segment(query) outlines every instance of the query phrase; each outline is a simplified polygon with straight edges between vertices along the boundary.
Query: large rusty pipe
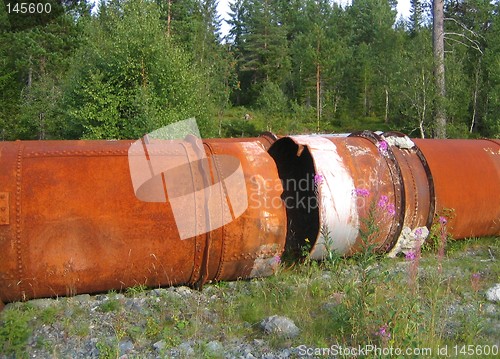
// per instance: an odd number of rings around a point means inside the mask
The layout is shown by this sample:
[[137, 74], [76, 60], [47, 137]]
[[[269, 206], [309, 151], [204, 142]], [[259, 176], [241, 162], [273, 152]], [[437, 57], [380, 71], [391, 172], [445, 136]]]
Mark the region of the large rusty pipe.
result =
[[[0, 142], [0, 302], [42, 297], [119, 289], [139, 284], [154, 286], [178, 284], [200, 285], [211, 280], [226, 280], [271, 274], [285, 243], [287, 252], [300, 255], [304, 247], [311, 244], [311, 257], [322, 260], [332, 249], [347, 256], [364, 249], [368, 240], [377, 251], [395, 253], [431, 227], [435, 218], [445, 209], [453, 209], [454, 217], [447, 226], [454, 238], [500, 234], [500, 140], [412, 140], [400, 133], [376, 133], [365, 131], [347, 135], [321, 136], [292, 136], [279, 139], [270, 134], [259, 138], [205, 140], [199, 149], [193, 141], [179, 141], [169, 148], [170, 160], [177, 164], [180, 155], [194, 158], [201, 149], [208, 155], [209, 177], [203, 175], [201, 162], [174, 173], [165, 173], [176, 181], [188, 183], [182, 190], [196, 190], [204, 186], [221, 182], [233, 168], [218, 156], [231, 156], [238, 159], [245, 177], [241, 193], [246, 192], [248, 208], [233, 221], [211, 231], [181, 240], [174, 218], [173, 197], [164, 203], [143, 202], [137, 196], [147, 197], [153, 180], [138, 188], [136, 193], [130, 170], [134, 159], [141, 158], [141, 145], [131, 152], [132, 141], [72, 141]], [[363, 232], [371, 222], [377, 229], [373, 234]], [[149, 161], [163, 155], [160, 151], [148, 153]], [[228, 200], [226, 191], [220, 197], [220, 203]], [[221, 211], [222, 206], [211, 206], [211, 210]], [[202, 218], [195, 223], [204, 226]]]
[[440, 215], [445, 210], [451, 210], [451, 217], [447, 226], [452, 237], [456, 239], [495, 235], [500, 234], [500, 140], [472, 140], [448, 139], [444, 140], [414, 139], [413, 141], [425, 157], [432, 174], [434, 183], [436, 207], [436, 214]]
[[[238, 141], [207, 140], [202, 142], [210, 163], [210, 182], [215, 183], [232, 169], [214, 159], [218, 155], [230, 155], [239, 160], [244, 176], [241, 194], [247, 196], [248, 208], [235, 220], [217, 229], [183, 240], [179, 238], [170, 203], [150, 203], [139, 200], [134, 193], [129, 167], [128, 151], [131, 147], [132, 141], [72, 141], [0, 142], [0, 289], [0, 299], [6, 302], [33, 298], [98, 292], [138, 285], [159, 286], [178, 284], [200, 285], [209, 280], [228, 280], [266, 275], [272, 272], [276, 254], [280, 255], [284, 246], [286, 227], [284, 208], [275, 202], [271, 205], [272, 198], [279, 198], [281, 191], [274, 162], [265, 149], [271, 143], [267, 138]], [[192, 185], [194, 192], [205, 180], [193, 164], [190, 176], [177, 179]], [[170, 155], [193, 155], [196, 150], [187, 141], [180, 141]], [[150, 160], [157, 154], [149, 152]], [[271, 181], [275, 186], [264, 186]]]
[[[388, 252], [392, 256], [426, 238], [434, 221], [443, 209], [452, 209], [455, 217], [447, 225], [450, 234], [456, 239], [474, 236], [500, 235], [500, 151], [499, 140], [412, 140], [400, 133], [377, 134], [369, 131], [364, 131], [345, 136], [291, 136], [278, 140], [269, 150], [277, 164], [280, 177], [284, 185], [283, 199], [287, 210], [288, 224], [286, 250], [299, 255], [304, 246], [311, 245], [310, 256], [321, 260], [331, 251], [347, 255], [357, 252], [369, 245], [379, 252]], [[376, 229], [375, 233], [367, 234], [365, 229], [370, 225]], [[303, 187], [296, 193], [299, 183]], [[289, 201], [294, 195], [297, 201]]]

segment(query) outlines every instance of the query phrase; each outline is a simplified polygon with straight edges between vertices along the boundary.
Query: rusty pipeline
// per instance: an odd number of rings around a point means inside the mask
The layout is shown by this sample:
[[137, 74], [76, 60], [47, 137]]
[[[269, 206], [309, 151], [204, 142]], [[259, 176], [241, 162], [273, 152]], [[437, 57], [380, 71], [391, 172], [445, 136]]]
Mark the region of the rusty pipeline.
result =
[[[444, 210], [451, 210], [452, 215], [446, 228], [454, 239], [476, 236], [500, 235], [500, 142], [493, 140], [413, 140], [400, 133], [392, 132], [381, 134], [368, 131], [363, 131], [344, 136], [291, 136], [280, 139], [271, 146], [269, 152], [276, 162], [284, 190], [282, 197], [287, 211], [287, 233], [286, 250], [299, 256], [305, 246], [310, 246], [310, 256], [315, 259], [323, 259], [331, 250], [343, 255], [351, 255], [370, 245], [374, 250], [394, 256], [399, 252], [412, 249], [426, 239], [433, 224]], [[376, 233], [366, 233], [369, 226], [377, 228]]]
[[[332, 250], [346, 256], [364, 250], [368, 241], [376, 250], [393, 256], [424, 239], [443, 210], [454, 210], [447, 229], [455, 239], [500, 234], [500, 140], [417, 140], [396, 132], [380, 133], [365, 131], [340, 135], [304, 135], [279, 138], [271, 134], [245, 139], [171, 140], [167, 149], [154, 143], [126, 141], [76, 141], [0, 142], [0, 303], [33, 298], [100, 292], [140, 285], [153, 287], [183, 284], [199, 287], [207, 282], [269, 275], [273, 273], [283, 252], [299, 257], [307, 247], [313, 259], [324, 259]], [[169, 183], [180, 183], [174, 191], [168, 191]], [[371, 224], [378, 229], [372, 233], [366, 231]], [[180, 232], [180, 223], [188, 230]], [[130, 176], [133, 168], [138, 176]]]
[[[172, 198], [162, 202], [145, 202], [137, 197], [148, 195], [147, 186], [156, 186], [155, 190], [165, 195], [162, 183], [152, 179], [142, 186], [135, 196], [129, 168], [136, 158], [141, 158], [140, 153], [129, 153], [133, 141], [72, 141], [0, 142], [0, 206], [2, 210], [0, 220], [0, 298], [5, 302], [34, 298], [99, 292], [139, 285], [160, 286], [187, 284], [199, 286], [210, 280], [231, 280], [271, 274], [276, 264], [275, 256], [281, 254], [284, 246], [286, 229], [285, 211], [282, 206], [265, 202], [281, 195], [280, 183], [270, 189], [263, 186], [278, 177], [273, 159], [266, 154], [267, 138], [242, 141], [205, 140], [203, 146], [208, 155], [209, 179], [201, 173], [200, 163], [192, 162], [180, 171], [170, 173], [176, 181], [187, 184], [180, 189], [194, 192], [207, 185], [231, 181], [233, 196], [245, 196], [246, 203], [259, 198], [258, 204], [250, 205], [233, 221], [208, 232], [182, 240], [179, 236], [172, 209]], [[168, 158], [173, 162], [186, 157], [196, 158], [197, 147], [186, 141], [179, 141], [169, 148]], [[244, 176], [244, 182], [234, 182], [231, 172], [235, 171], [234, 163], [224, 162], [222, 155], [238, 159]], [[228, 201], [228, 192], [222, 190], [211, 211], [228, 211], [222, 205]], [[151, 163], [164, 154], [152, 151], [147, 154]], [[203, 224], [203, 219], [193, 213], [194, 225]]]

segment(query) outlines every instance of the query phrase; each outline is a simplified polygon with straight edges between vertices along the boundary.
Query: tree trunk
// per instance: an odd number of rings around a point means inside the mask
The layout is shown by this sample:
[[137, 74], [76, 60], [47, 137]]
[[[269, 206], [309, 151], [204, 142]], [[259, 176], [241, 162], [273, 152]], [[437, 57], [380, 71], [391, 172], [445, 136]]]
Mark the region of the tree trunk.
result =
[[388, 115], [389, 109], [389, 94], [387, 86], [385, 86], [385, 110], [384, 123], [386, 123], [386, 125], [389, 121]]
[[475, 75], [475, 85], [473, 95], [473, 111], [471, 123], [470, 127], [469, 132], [472, 133], [475, 125], [477, 112], [477, 98], [479, 90], [479, 79], [480, 73], [481, 59], [479, 59]]
[[316, 66], [316, 97], [317, 117], [317, 132], [321, 131], [320, 130], [321, 109], [321, 71], [319, 61]]
[[172, 0], [168, 0], [167, 18], [167, 36], [170, 37], [171, 33], [171, 12]]
[[316, 56], [317, 54], [316, 73], [316, 96], [317, 118], [317, 132], [321, 131], [320, 130], [321, 110], [321, 76], [320, 57], [320, 53], [321, 47], [320, 40], [318, 37], [317, 43]]
[[435, 138], [446, 138], [446, 124], [445, 99], [446, 95], [445, 78], [444, 49], [444, 0], [433, 0], [433, 40], [434, 62], [434, 68], [436, 92], [435, 111]]

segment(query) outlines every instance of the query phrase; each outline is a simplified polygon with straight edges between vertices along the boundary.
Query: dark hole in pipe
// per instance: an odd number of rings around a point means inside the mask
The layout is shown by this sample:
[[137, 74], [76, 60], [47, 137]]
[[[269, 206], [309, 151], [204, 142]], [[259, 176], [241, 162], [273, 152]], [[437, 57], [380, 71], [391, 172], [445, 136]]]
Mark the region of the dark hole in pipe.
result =
[[285, 248], [285, 256], [300, 257], [304, 255], [304, 249], [309, 247], [309, 251], [314, 245], [319, 232], [319, 204], [315, 189], [315, 183], [314, 179], [315, 171], [312, 156], [307, 147], [300, 147], [289, 138], [283, 138], [274, 143], [268, 151], [277, 164], [278, 172], [284, 190], [281, 197], [285, 205], [288, 219], [287, 232]]

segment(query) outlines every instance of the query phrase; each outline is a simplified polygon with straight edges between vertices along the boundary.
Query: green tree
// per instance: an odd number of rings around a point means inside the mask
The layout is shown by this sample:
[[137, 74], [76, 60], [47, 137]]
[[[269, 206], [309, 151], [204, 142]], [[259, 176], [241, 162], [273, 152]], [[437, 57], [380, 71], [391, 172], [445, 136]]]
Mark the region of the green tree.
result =
[[150, 131], [177, 120], [196, 117], [201, 125], [202, 132], [206, 135], [211, 131], [206, 113], [207, 104], [204, 84], [200, 74], [190, 68], [189, 57], [167, 37], [164, 25], [160, 19], [160, 13], [155, 3], [147, 0], [128, 0], [120, 2], [113, 2], [101, 7], [98, 16], [86, 27], [86, 42], [73, 61], [64, 94], [66, 111], [68, 120], [64, 129], [66, 137], [103, 138], [137, 138]]
[[2, 138], [17, 139], [40, 139], [54, 137], [55, 123], [60, 120], [60, 112], [56, 111], [56, 104], [59, 100], [61, 81], [68, 67], [68, 60], [79, 45], [81, 36], [79, 30], [89, 13], [90, 8], [85, 1], [44, 1], [51, 4], [53, 12], [42, 14], [30, 14], [28, 22], [26, 16], [21, 16], [16, 11], [9, 14], [7, 18], [8, 23], [4, 25], [0, 37], [2, 55], [3, 62], [0, 76], [2, 84], [6, 90], [2, 97], [4, 113], [0, 113], [2, 125]]
[[273, 0], [266, 0], [262, 1], [252, 0], [238, 0], [231, 8], [233, 12], [231, 23], [234, 27], [231, 36], [233, 40], [233, 46], [236, 59], [239, 81], [238, 96], [244, 97], [247, 101], [241, 101], [240, 104], [254, 104], [263, 84], [270, 81], [281, 86], [285, 85], [289, 76], [290, 62], [287, 38], [287, 30], [280, 17], [279, 1]]

